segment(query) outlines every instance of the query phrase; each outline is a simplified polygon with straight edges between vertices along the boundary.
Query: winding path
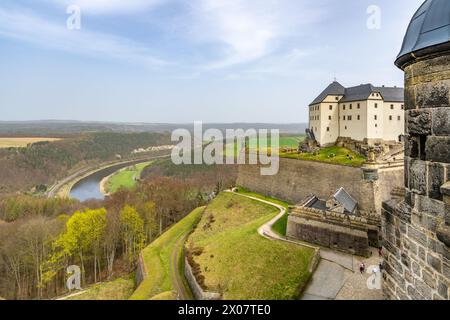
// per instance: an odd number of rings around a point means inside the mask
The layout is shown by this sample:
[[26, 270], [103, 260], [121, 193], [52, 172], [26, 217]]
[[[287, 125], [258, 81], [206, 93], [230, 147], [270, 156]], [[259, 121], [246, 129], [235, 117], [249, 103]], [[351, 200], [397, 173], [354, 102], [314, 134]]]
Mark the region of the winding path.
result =
[[269, 201], [231, 191], [225, 191], [240, 196], [255, 200], [278, 208], [280, 212], [277, 216], [259, 228], [258, 233], [267, 239], [283, 241], [311, 248], [316, 251], [316, 256], [321, 256], [316, 269], [315, 263], [311, 263], [310, 270], [313, 274], [312, 278], [303, 295], [301, 300], [381, 300], [383, 297], [381, 290], [369, 290], [366, 285], [367, 280], [370, 276], [370, 272], [367, 274], [361, 274], [355, 271], [363, 260], [367, 266], [373, 265], [377, 266], [381, 260], [374, 249], [371, 258], [367, 259], [358, 257], [324, 248], [320, 248], [303, 242], [290, 240], [274, 232], [272, 228], [275, 223], [287, 213], [285, 207]]

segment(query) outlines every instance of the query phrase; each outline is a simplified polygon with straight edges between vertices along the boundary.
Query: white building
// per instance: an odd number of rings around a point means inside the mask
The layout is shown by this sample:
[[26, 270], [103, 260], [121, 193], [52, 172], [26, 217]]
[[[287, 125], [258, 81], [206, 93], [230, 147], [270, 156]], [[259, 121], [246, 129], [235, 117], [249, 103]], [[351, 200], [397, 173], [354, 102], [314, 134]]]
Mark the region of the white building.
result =
[[370, 84], [366, 84], [354, 87], [346, 88], [336, 81], [328, 86], [309, 106], [309, 129], [313, 132], [318, 143], [322, 146], [334, 144], [339, 137], [349, 138], [359, 141], [365, 141], [370, 144], [382, 141], [399, 141], [400, 136], [404, 134], [404, 88], [390, 87], [375, 87]]

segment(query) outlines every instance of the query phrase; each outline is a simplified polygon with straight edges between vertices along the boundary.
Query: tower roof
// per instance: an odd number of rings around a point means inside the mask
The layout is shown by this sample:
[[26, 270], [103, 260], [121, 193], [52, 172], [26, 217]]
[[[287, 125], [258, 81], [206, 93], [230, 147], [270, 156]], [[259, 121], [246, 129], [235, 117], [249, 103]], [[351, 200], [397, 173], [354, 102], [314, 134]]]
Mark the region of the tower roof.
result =
[[419, 57], [443, 51], [450, 50], [450, 0], [426, 0], [414, 15], [410, 23], [403, 42], [402, 48], [395, 63], [400, 68], [404, 68], [406, 64]]
[[334, 81], [317, 97], [314, 100], [310, 105], [321, 103], [327, 96], [332, 95], [344, 95], [345, 93], [345, 89], [339, 82], [335, 81]]

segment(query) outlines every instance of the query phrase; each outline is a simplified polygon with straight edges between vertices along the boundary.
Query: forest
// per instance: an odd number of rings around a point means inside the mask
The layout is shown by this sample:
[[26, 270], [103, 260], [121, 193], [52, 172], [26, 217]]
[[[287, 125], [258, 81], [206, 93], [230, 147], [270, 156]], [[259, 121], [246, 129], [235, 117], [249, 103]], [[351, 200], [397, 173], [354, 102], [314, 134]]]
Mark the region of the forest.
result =
[[131, 133], [105, 132], [96, 132], [64, 136], [62, 140], [51, 142], [43, 142], [34, 144], [21, 148], [12, 148], [0, 149], [0, 195], [14, 193], [18, 191], [29, 191], [33, 190], [44, 191], [56, 181], [68, 175], [68, 173], [78, 168], [115, 159], [119, 156], [124, 159], [130, 157], [133, 150], [140, 148], [146, 148], [151, 146], [171, 144], [169, 134], [145, 132]]
[[[236, 166], [174, 166], [168, 159], [157, 163], [146, 171], [141, 181], [131, 190], [122, 189], [102, 201], [92, 200], [83, 203], [69, 199], [51, 199], [23, 194], [6, 196], [0, 199], [0, 296], [9, 299], [49, 299], [63, 295], [67, 292], [65, 285], [67, 278], [66, 269], [68, 265], [79, 265], [82, 270], [82, 286], [114, 279], [133, 272], [141, 250], [196, 207], [206, 204], [218, 192], [234, 185], [236, 177]], [[116, 151], [105, 146], [102, 150], [90, 155], [90, 157], [107, 157]], [[84, 149], [83, 155], [87, 156], [92, 148]], [[124, 143], [123, 150], [128, 150]], [[64, 163], [63, 156], [60, 163]]]

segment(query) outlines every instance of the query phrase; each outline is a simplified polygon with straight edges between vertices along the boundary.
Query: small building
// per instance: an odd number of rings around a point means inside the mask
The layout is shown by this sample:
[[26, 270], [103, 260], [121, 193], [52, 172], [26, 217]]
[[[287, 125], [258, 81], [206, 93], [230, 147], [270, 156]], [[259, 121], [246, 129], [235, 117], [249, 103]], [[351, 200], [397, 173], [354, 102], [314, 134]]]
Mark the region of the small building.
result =
[[309, 129], [314, 135], [320, 146], [334, 145], [339, 138], [346, 138], [366, 143], [370, 145], [382, 142], [400, 142], [400, 136], [404, 135], [404, 88], [390, 87], [376, 87], [371, 84], [363, 84], [358, 86], [346, 88], [334, 80], [309, 106]]
[[314, 195], [310, 196], [298, 205], [290, 208], [287, 229], [287, 237], [291, 239], [299, 240], [325, 247], [361, 256], [370, 256], [369, 245], [379, 247], [379, 225], [371, 220], [364, 217], [359, 216], [357, 210], [358, 204], [344, 188], [339, 188], [328, 200], [323, 200]]

